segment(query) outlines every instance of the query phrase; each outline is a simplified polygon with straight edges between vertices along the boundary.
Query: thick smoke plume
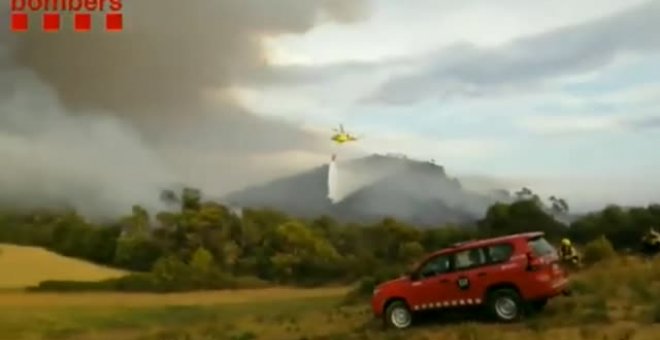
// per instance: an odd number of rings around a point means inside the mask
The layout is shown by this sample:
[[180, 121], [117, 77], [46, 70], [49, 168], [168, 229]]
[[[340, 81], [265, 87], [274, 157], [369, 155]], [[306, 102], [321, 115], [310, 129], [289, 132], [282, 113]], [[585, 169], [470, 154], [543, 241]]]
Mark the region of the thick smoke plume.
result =
[[2, 79], [2, 94], [0, 98], [0, 156], [2, 163], [0, 174], [0, 203], [4, 206], [11, 206], [21, 208], [46, 207], [51, 208], [74, 207], [90, 217], [108, 217], [126, 212], [131, 203], [140, 203], [151, 209], [161, 208], [154, 199], [159, 190], [174, 182], [175, 178], [159, 160], [156, 154], [144, 144], [135, 130], [115, 117], [89, 114], [82, 117], [71, 116], [66, 113], [52, 92], [27, 71], [14, 72], [2, 71], [0, 75]]
[[24, 207], [37, 207], [45, 205], [72, 206], [90, 215], [107, 216], [127, 210], [133, 202], [153, 207], [158, 205], [158, 189], [173, 183], [200, 185], [205, 192], [221, 194], [266, 176], [278, 176], [262, 159], [277, 154], [283, 155], [280, 162], [293, 162], [287, 155], [302, 154], [311, 160], [316, 152], [324, 152], [325, 139], [278, 121], [266, 120], [244, 111], [232, 96], [232, 86], [241, 80], [267, 70], [266, 56], [261, 45], [262, 37], [288, 33], [303, 33], [322, 20], [348, 22], [362, 18], [365, 13], [364, 2], [351, 0], [143, 0], [124, 2], [125, 32], [112, 34], [97, 32], [83, 34], [66, 31], [47, 35], [35, 29], [26, 34], [0, 36], [0, 155], [3, 165], [0, 169], [0, 201]]

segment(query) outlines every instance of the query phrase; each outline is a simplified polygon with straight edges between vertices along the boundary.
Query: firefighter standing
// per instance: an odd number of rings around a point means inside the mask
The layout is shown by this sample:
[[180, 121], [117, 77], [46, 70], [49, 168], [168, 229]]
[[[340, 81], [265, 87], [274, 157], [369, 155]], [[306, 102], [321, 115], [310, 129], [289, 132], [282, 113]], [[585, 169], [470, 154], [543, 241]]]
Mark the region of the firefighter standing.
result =
[[562, 262], [570, 265], [576, 267], [580, 267], [580, 261], [579, 256], [576, 250], [572, 245], [570, 240], [566, 238], [561, 240], [561, 245], [559, 251], [559, 255]]
[[642, 244], [644, 253], [651, 255], [653, 255], [660, 252], [660, 234], [654, 228], [650, 228], [648, 232], [642, 237]]

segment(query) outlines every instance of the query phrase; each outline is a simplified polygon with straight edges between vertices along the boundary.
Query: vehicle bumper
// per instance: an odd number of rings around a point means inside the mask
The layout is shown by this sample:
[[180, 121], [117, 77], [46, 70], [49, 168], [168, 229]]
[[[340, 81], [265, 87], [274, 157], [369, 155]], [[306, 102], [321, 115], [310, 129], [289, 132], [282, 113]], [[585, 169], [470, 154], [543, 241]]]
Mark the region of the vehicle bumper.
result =
[[555, 278], [555, 279], [551, 281], [551, 287], [557, 289], [563, 288], [567, 287], [569, 282], [569, 278], [565, 276], [563, 277]]
[[375, 296], [372, 299], [371, 304], [372, 312], [374, 316], [374, 317], [378, 318], [382, 317], [384, 310], [383, 312], [383, 307], [384, 301], [382, 301], [382, 298], [379, 298]]
[[569, 280], [567, 277], [563, 277], [552, 280], [537, 282], [537, 289], [526, 297], [529, 299], [543, 299], [552, 298], [561, 295], [570, 295]]
[[551, 287], [554, 292], [558, 295], [562, 294], [565, 295], [570, 295], [569, 280], [568, 278], [561, 278], [552, 283]]
[[562, 279], [558, 279], [551, 283], [549, 291], [549, 298], [561, 295], [567, 296], [570, 295], [569, 280], [568, 278], [560, 278]]

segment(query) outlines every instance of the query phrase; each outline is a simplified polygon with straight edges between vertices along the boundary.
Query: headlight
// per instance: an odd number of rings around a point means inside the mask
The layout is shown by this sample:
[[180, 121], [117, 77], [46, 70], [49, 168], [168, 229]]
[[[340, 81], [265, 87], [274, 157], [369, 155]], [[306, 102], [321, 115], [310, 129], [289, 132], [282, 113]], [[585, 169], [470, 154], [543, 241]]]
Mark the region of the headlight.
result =
[[378, 287], [377, 289], [376, 287], [373, 291], [373, 295], [376, 295], [379, 291]]

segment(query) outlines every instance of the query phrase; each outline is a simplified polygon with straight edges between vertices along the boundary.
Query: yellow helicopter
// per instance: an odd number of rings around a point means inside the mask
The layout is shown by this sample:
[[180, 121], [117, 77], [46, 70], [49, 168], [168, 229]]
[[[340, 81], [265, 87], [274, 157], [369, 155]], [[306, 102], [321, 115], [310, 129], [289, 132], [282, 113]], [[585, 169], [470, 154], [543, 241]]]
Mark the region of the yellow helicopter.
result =
[[343, 125], [340, 124], [339, 129], [333, 129], [333, 131], [337, 132], [331, 138], [331, 140], [339, 144], [343, 144], [349, 142], [357, 141], [359, 139], [358, 138], [344, 131]]

